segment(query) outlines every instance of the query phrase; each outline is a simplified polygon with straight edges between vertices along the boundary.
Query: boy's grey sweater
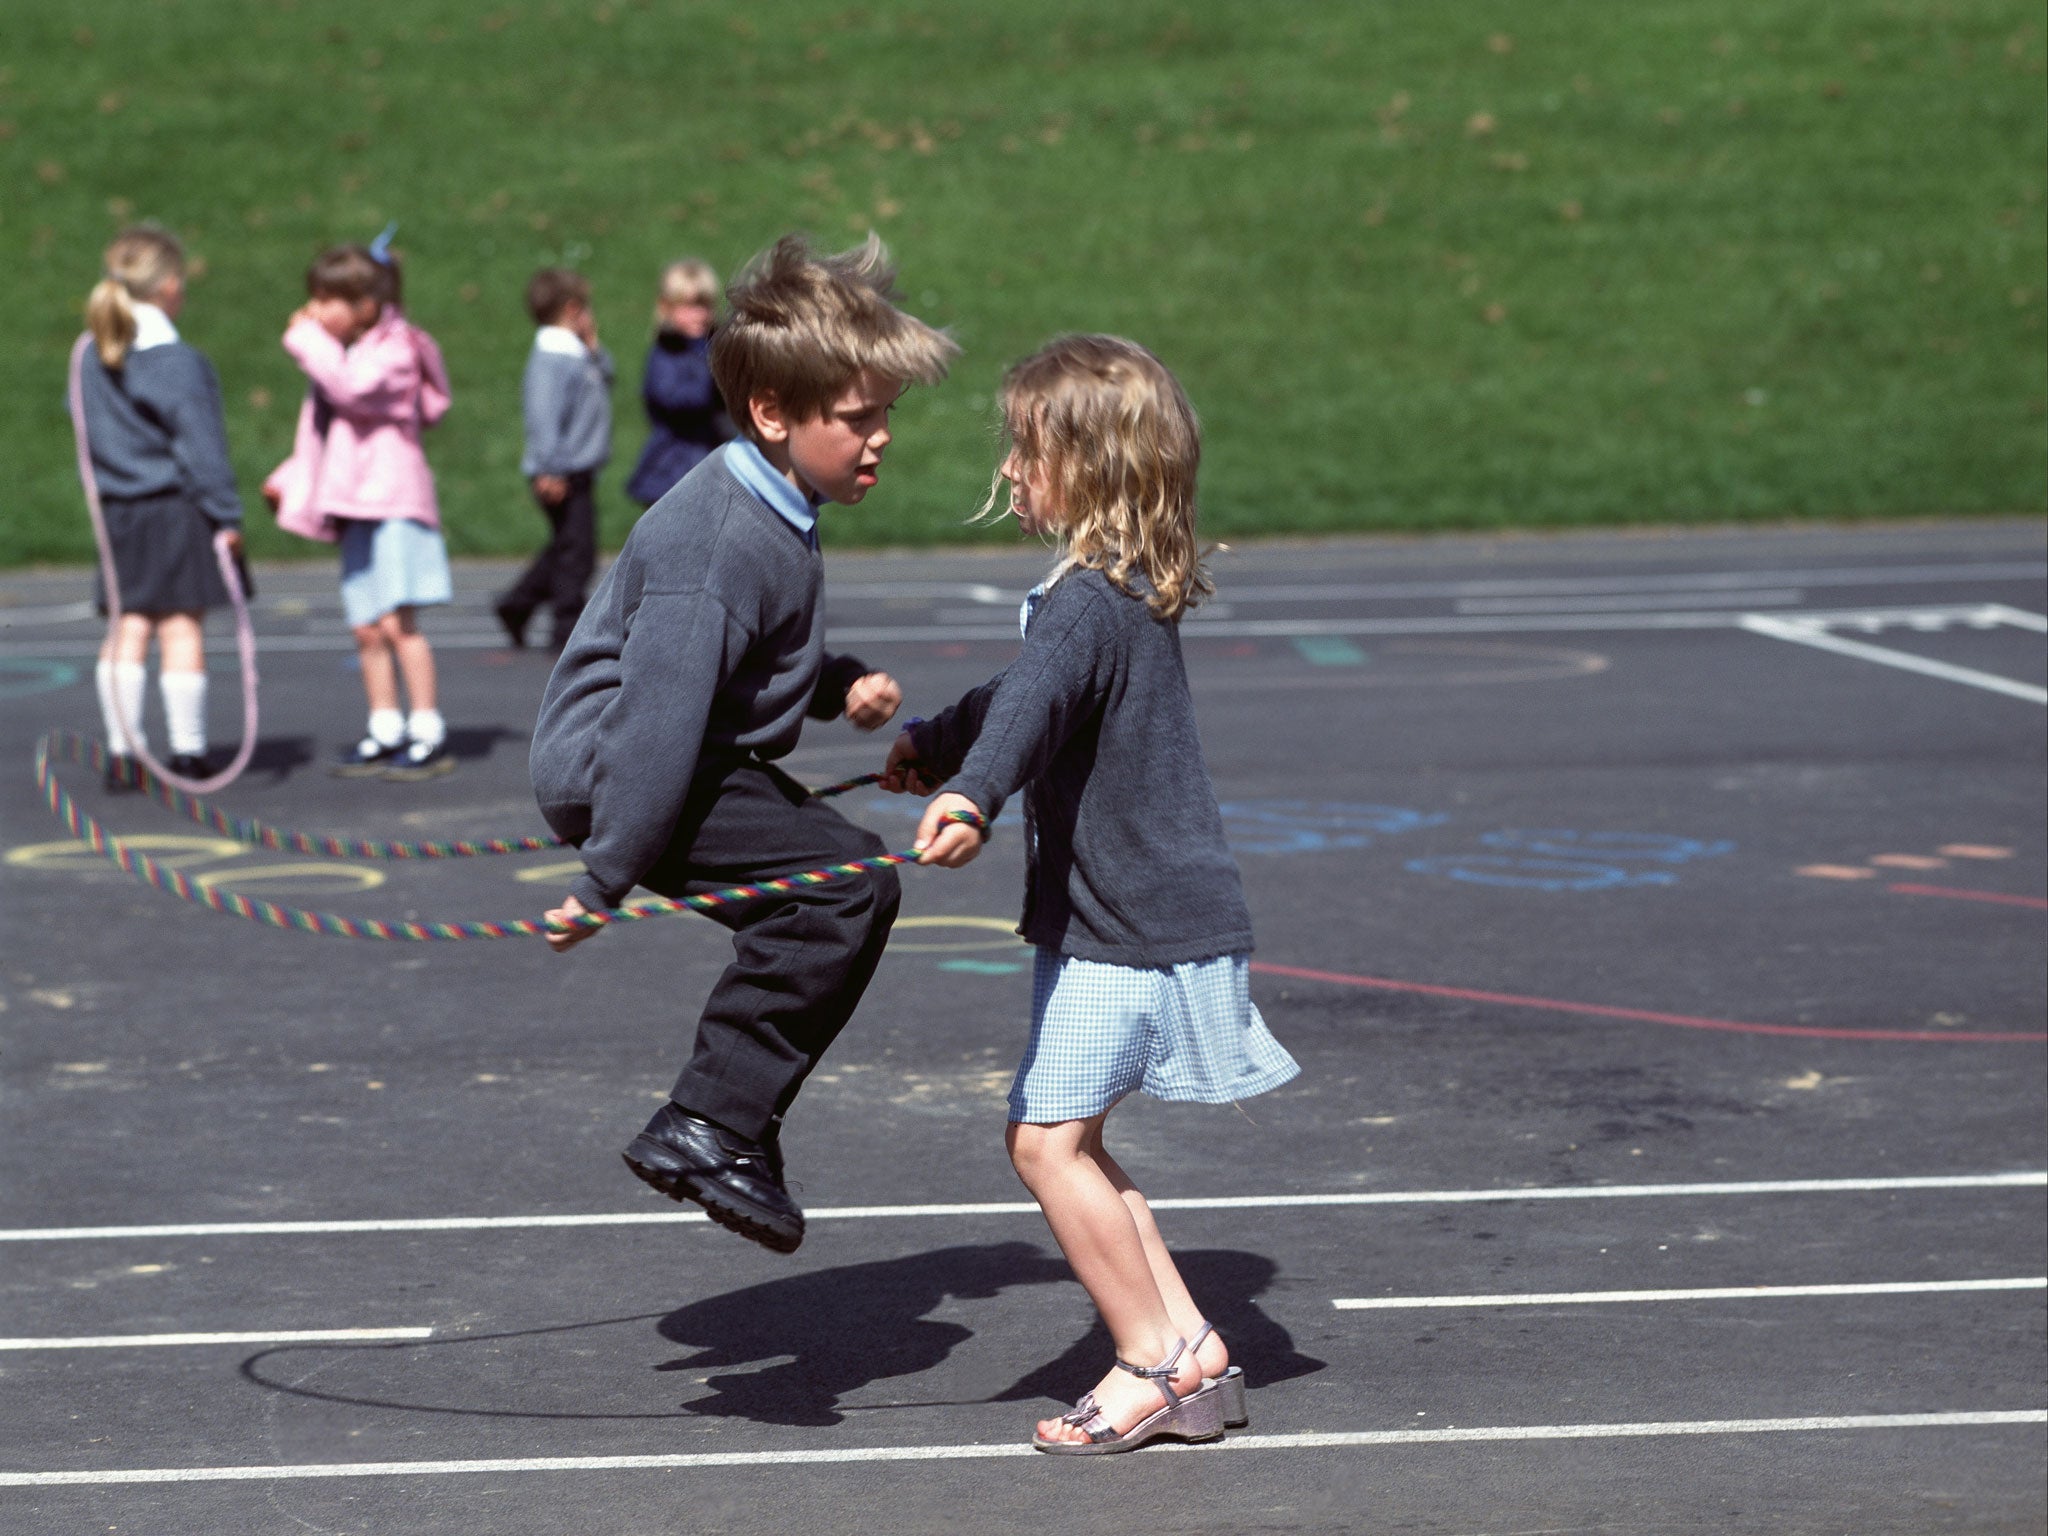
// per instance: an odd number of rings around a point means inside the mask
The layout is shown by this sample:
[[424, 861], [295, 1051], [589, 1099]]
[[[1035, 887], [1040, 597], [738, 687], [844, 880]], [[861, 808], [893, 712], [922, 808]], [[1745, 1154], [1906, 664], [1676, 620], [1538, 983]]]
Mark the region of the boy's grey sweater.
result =
[[1252, 950], [1251, 922], [1200, 747], [1176, 623], [1155, 619], [1142, 597], [1123, 592], [1099, 571], [1076, 569], [1063, 576], [1039, 599], [1017, 661], [934, 719], [910, 727], [917, 754], [992, 819], [1019, 784], [1026, 790], [1027, 881], [1020, 933], [1028, 942], [1083, 959], [1156, 968]]
[[181, 341], [130, 351], [121, 370], [107, 370], [93, 350], [84, 357], [80, 383], [96, 482], [102, 497], [133, 499], [181, 489], [216, 526], [240, 525], [243, 514], [226, 445], [219, 380], [205, 355]]
[[525, 439], [520, 474], [529, 479], [541, 475], [565, 476], [598, 469], [610, 458], [612, 426], [610, 392], [615, 370], [609, 352], [600, 346], [581, 358], [536, 347], [529, 354], [523, 378], [522, 393]]
[[529, 761], [537, 799], [550, 828], [581, 851], [587, 870], [569, 889], [589, 909], [616, 906], [668, 847], [697, 770], [722, 772], [741, 757], [775, 760], [795, 747], [805, 715], [829, 720], [844, 712], [847, 688], [868, 670], [859, 660], [823, 652], [822, 557], [804, 536], [749, 491], [725, 468], [723, 449], [702, 462], [641, 517], [577, 623], [544, 691]]

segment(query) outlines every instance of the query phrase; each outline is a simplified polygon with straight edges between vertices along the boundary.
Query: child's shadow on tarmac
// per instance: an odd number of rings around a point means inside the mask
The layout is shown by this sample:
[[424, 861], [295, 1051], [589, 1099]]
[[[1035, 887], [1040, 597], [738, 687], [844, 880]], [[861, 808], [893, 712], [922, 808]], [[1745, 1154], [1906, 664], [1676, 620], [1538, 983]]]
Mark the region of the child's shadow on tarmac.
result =
[[[273, 785], [281, 783], [308, 769], [324, 767], [331, 754], [312, 736], [265, 736], [258, 739], [246, 771], [249, 775], [265, 774]], [[525, 740], [527, 734], [496, 725], [481, 727], [453, 727], [447, 731], [448, 754], [460, 763], [490, 758], [500, 741]], [[226, 759], [216, 756], [213, 766], [217, 767]]]
[[[843, 1422], [842, 1398], [881, 1379], [917, 1375], [940, 1365], [975, 1330], [925, 1316], [949, 1299], [986, 1300], [1010, 1286], [1070, 1280], [1066, 1263], [1025, 1242], [958, 1247], [774, 1281], [688, 1305], [660, 1319], [662, 1337], [697, 1350], [653, 1369], [695, 1373], [792, 1356], [757, 1372], [707, 1376], [711, 1395], [683, 1403], [684, 1411], [789, 1426], [824, 1426]], [[1262, 1385], [1310, 1373], [1324, 1364], [1294, 1351], [1290, 1335], [1262, 1313], [1255, 1303], [1277, 1272], [1271, 1260], [1237, 1251], [1205, 1250], [1176, 1254], [1177, 1264], [1251, 1380]], [[978, 1403], [1051, 1398], [1071, 1402], [1098, 1380], [1113, 1355], [1108, 1335], [1099, 1320], [1060, 1356]], [[873, 1406], [965, 1406], [922, 1402]]]

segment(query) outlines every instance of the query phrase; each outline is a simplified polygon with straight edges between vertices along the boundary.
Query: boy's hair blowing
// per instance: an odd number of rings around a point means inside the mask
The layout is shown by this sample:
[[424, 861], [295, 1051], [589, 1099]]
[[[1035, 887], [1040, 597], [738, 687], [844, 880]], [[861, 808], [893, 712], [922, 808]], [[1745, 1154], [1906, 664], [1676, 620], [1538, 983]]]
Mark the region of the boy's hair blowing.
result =
[[802, 235], [788, 235], [750, 262], [725, 293], [729, 317], [712, 342], [711, 363], [714, 379], [742, 429], [753, 438], [752, 399], [772, 395], [790, 420], [822, 418], [850, 383], [865, 370], [899, 383], [932, 384], [942, 380], [959, 347], [948, 335], [895, 307], [895, 268], [882, 241], [872, 232], [860, 247], [832, 255], [817, 254]]
[[526, 287], [525, 300], [529, 315], [537, 325], [552, 325], [557, 323], [571, 304], [589, 305], [590, 283], [581, 273], [562, 268], [544, 268], [534, 273]]

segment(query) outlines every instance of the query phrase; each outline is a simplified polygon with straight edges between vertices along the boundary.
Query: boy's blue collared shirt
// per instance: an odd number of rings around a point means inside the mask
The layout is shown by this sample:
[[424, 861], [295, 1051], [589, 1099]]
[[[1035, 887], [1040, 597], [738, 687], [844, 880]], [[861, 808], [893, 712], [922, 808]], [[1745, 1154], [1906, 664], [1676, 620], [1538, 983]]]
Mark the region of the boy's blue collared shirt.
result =
[[736, 438], [724, 446], [726, 466], [741, 483], [761, 501], [791, 525], [813, 550], [819, 546], [816, 532], [817, 506], [801, 493], [768, 462], [754, 443], [746, 438]]

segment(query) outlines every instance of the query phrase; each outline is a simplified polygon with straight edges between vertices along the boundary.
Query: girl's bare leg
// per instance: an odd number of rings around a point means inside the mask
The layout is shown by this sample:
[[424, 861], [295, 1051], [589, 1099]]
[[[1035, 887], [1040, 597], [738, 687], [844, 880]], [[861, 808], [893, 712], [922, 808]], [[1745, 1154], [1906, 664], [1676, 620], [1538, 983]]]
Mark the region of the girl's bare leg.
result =
[[[1142, 1243], [1156, 1287], [1168, 1311], [1176, 1336], [1192, 1340], [1206, 1319], [1193, 1300], [1169, 1252], [1144, 1196], [1102, 1144], [1100, 1120], [1094, 1123], [1090, 1148], [1092, 1157], [1123, 1200]], [[1212, 1331], [1200, 1346], [1198, 1356], [1204, 1377], [1218, 1377], [1229, 1365], [1229, 1353], [1220, 1334]]]
[[[1120, 1358], [1135, 1365], [1155, 1365], [1165, 1360], [1185, 1334], [1178, 1330], [1154, 1277], [1153, 1267], [1130, 1207], [1097, 1158], [1103, 1115], [1088, 1120], [1046, 1125], [1010, 1124], [1006, 1138], [1014, 1168], [1041, 1207], [1056, 1240], [1102, 1316]], [[1120, 1431], [1127, 1431], [1162, 1404], [1162, 1394], [1155, 1384], [1113, 1367], [1094, 1390], [1103, 1415]], [[1184, 1354], [1173, 1381], [1176, 1391], [1186, 1394], [1200, 1386], [1200, 1366]], [[1042, 1438], [1080, 1442], [1088, 1437], [1056, 1417], [1037, 1425]]]
[[[437, 677], [434, 659], [427, 639], [417, 628], [415, 610], [409, 606], [402, 606], [383, 616], [377, 624], [403, 677], [409, 708], [415, 711], [437, 709]], [[396, 694], [394, 690], [391, 707], [396, 707]]]
[[398, 710], [398, 685], [390, 647], [383, 628], [383, 620], [371, 624], [354, 626], [352, 632], [357, 645], [360, 668], [369, 710]]
[[146, 662], [149, 643], [156, 630], [156, 620], [149, 616], [125, 612], [115, 632], [102, 642], [99, 659], [115, 663], [140, 665]]
[[[160, 671], [168, 673], [204, 673], [203, 616], [196, 612], [179, 612], [162, 615], [156, 622]], [[124, 630], [129, 616], [124, 615]]]

